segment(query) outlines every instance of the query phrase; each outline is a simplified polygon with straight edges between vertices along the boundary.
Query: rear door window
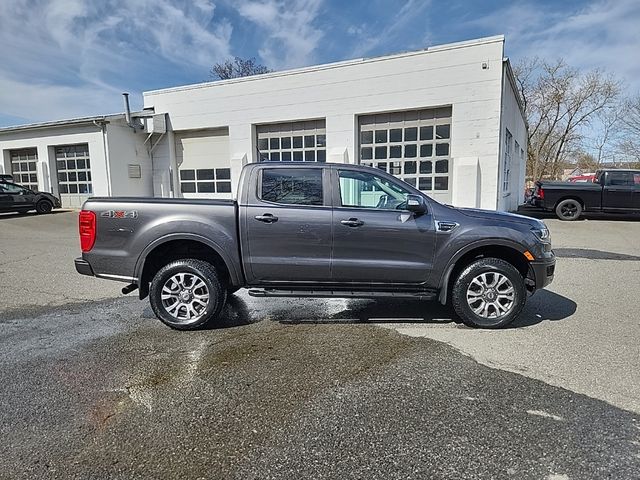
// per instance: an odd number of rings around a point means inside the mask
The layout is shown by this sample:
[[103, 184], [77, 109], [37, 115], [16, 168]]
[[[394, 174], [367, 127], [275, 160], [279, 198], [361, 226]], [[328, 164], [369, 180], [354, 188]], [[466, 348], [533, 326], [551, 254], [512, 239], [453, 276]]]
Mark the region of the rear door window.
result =
[[262, 169], [262, 180], [260, 190], [260, 198], [264, 201], [282, 204], [293, 205], [323, 205], [323, 169], [318, 168], [310, 169], [283, 169], [285, 168], [271, 169]]
[[633, 172], [610, 172], [607, 176], [607, 185], [612, 186], [634, 186]]

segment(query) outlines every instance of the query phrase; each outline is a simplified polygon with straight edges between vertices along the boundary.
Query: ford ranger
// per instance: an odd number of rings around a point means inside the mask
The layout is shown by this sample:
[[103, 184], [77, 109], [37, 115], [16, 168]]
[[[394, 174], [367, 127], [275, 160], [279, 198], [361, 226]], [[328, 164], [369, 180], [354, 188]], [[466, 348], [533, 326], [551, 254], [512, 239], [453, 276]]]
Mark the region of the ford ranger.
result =
[[241, 288], [248, 288], [248, 294], [257, 297], [318, 297], [403, 298], [449, 302], [463, 322], [474, 327], [497, 328], [509, 324], [519, 315], [529, 294], [548, 285], [554, 277], [555, 260], [546, 226], [541, 221], [518, 215], [443, 205], [398, 179], [378, 169], [356, 165], [317, 163], [249, 163], [241, 173], [237, 201], [147, 198], [92, 198], [86, 201], [78, 219], [82, 256], [74, 261], [78, 273], [129, 283], [122, 293], [138, 289], [141, 300], [149, 295], [152, 310], [161, 321], [175, 329], [195, 329], [219, 317], [228, 295]]

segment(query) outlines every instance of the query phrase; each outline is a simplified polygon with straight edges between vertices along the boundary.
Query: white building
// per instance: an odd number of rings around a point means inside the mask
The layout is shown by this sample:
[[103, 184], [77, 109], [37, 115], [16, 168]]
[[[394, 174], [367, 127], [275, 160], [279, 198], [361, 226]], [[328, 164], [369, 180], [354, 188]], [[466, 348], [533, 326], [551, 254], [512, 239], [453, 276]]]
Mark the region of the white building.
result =
[[514, 211], [523, 199], [527, 129], [509, 60], [504, 57], [504, 36], [497, 36], [394, 55], [341, 62], [255, 76], [144, 92], [144, 111], [134, 113], [129, 123], [124, 115], [113, 115], [0, 129], [0, 146], [4, 161], [0, 169], [13, 174], [17, 181], [61, 195], [64, 205], [76, 207], [89, 195], [233, 198], [242, 166], [249, 162], [302, 160], [369, 164], [388, 171], [440, 201], [460, 206]]

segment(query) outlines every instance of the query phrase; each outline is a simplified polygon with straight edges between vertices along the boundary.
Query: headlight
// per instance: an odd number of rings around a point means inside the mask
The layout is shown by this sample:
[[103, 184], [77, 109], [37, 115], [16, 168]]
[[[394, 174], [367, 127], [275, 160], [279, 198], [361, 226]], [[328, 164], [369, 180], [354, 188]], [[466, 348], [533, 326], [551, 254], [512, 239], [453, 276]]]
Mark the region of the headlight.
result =
[[538, 239], [544, 242], [549, 242], [550, 238], [550, 233], [548, 229], [548, 228], [544, 227], [544, 226], [540, 228], [536, 228], [532, 229], [532, 231], [536, 236]]

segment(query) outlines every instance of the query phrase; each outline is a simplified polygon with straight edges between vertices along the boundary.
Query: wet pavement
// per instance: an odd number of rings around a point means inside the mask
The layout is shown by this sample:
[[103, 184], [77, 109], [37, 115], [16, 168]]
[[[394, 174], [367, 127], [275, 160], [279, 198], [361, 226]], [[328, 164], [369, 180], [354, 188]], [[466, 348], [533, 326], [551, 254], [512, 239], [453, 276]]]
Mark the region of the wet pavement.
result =
[[0, 325], [0, 438], [0, 478], [227, 478], [248, 479], [279, 478], [536, 478], [640, 478], [640, 416], [599, 401], [516, 374], [486, 367], [444, 344], [424, 338], [412, 338], [369, 324], [364, 320], [372, 302], [327, 300], [252, 302], [242, 294], [231, 298], [219, 328], [195, 332], [174, 332], [154, 319], [146, 303], [130, 298], [59, 307], [46, 314], [23, 319], [19, 314], [5, 315]]

